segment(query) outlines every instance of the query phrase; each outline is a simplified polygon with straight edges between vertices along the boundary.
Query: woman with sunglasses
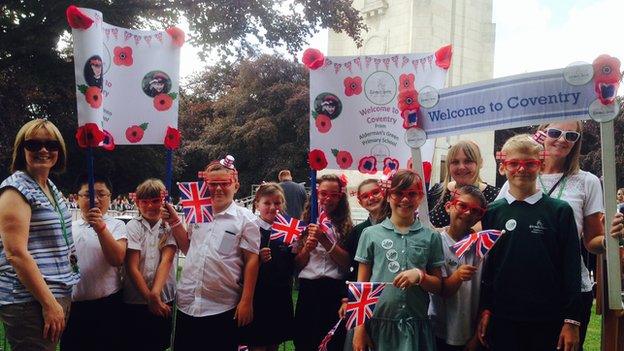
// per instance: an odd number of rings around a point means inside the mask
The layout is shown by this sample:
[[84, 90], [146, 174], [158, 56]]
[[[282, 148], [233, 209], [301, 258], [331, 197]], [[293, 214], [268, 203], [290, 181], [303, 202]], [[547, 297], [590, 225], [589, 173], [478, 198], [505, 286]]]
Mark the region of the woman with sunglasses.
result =
[[[600, 220], [604, 211], [602, 190], [600, 180], [594, 175], [580, 169], [579, 161], [581, 148], [582, 134], [582, 121], [568, 121], [541, 125], [539, 126], [535, 137], [542, 136], [545, 154], [542, 168], [537, 181], [537, 187], [544, 193], [561, 200], [565, 201], [572, 207], [579, 236], [588, 251], [595, 254], [603, 253], [604, 230]], [[592, 288], [594, 284], [591, 279], [585, 263], [581, 259], [581, 273], [582, 281], [581, 288], [583, 305], [582, 306], [582, 317], [580, 329], [580, 339], [581, 351], [591, 313], [593, 298]], [[504, 184], [499, 194], [504, 194], [508, 188], [508, 183]]]
[[446, 169], [444, 182], [436, 184], [428, 191], [427, 196], [430, 221], [435, 228], [442, 228], [448, 226], [450, 222], [450, 218], [445, 208], [445, 204], [452, 200], [452, 194], [455, 189], [465, 185], [473, 185], [478, 187], [486, 198], [488, 204], [496, 199], [499, 193], [499, 189], [484, 182], [480, 177], [480, 170], [483, 164], [483, 159], [478, 145], [473, 141], [459, 141], [449, 149], [446, 159]]
[[11, 168], [13, 174], [0, 184], [0, 273], [0, 318], [4, 325], [5, 334], [12, 349], [54, 350], [65, 327], [71, 302], [72, 287], [80, 280], [71, 229], [71, 215], [62, 194], [49, 178], [51, 172], [59, 173], [65, 170], [67, 152], [61, 133], [53, 123], [45, 119], [36, 119], [27, 123], [18, 131], [14, 144]]

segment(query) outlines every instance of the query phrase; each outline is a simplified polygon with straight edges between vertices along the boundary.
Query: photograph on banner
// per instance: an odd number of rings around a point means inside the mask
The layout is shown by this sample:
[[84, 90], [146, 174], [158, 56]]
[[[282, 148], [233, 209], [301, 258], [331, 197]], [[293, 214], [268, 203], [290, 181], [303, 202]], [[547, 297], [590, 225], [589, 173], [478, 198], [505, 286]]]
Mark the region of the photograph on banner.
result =
[[115, 144], [163, 144], [168, 127], [178, 128], [180, 47], [183, 43], [184, 33], [176, 28], [160, 31], [133, 30], [114, 26], [104, 22], [100, 12], [92, 9], [80, 8], [80, 15], [94, 22], [84, 28], [72, 28], [77, 99], [78, 126], [93, 122], [112, 136]]
[[[411, 162], [411, 151], [405, 140], [406, 127], [416, 126], [419, 120], [418, 101], [418, 92], [427, 86], [437, 90], [444, 86], [448, 65], [438, 66], [434, 52], [424, 54], [407, 54], [331, 57], [326, 57], [323, 66], [310, 72], [310, 149], [323, 153], [329, 169], [356, 170], [365, 174], [374, 174], [388, 168], [408, 168]], [[430, 161], [433, 154], [433, 143], [423, 145], [423, 161]]]
[[572, 65], [567, 68], [517, 75], [438, 90], [431, 90], [426, 93], [434, 103], [421, 108], [421, 126], [425, 131], [428, 138], [433, 138], [484, 131], [513, 128], [565, 120], [576, 120], [592, 118], [599, 121], [616, 117], [619, 105], [614, 103], [604, 104], [605, 99], [597, 91], [605, 92], [605, 85], [593, 78], [594, 68], [590, 63]]

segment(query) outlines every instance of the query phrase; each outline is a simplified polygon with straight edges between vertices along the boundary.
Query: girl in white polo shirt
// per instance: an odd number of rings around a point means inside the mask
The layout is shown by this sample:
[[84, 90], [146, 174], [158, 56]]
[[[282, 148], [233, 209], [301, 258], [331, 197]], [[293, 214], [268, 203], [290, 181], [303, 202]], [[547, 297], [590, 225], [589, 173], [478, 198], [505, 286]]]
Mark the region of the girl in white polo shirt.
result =
[[[238, 346], [237, 327], [249, 324], [253, 318], [253, 298], [259, 265], [260, 232], [252, 212], [235, 204], [233, 198], [239, 187], [237, 173], [234, 167], [232, 157], [228, 156], [225, 160], [210, 162], [204, 174], [212, 200], [213, 221], [206, 223], [191, 224], [187, 231], [181, 226], [177, 226], [173, 232], [180, 248], [186, 255], [185, 262], [177, 288], [178, 290], [176, 326], [174, 342], [174, 350], [179, 351], [205, 349], [224, 351], [237, 350]], [[171, 223], [176, 223], [180, 220], [171, 205], [167, 204], [167, 220]]]
[[[73, 287], [71, 312], [67, 326], [61, 339], [61, 347], [64, 351], [81, 350], [116, 350], [120, 348], [121, 322], [122, 315], [121, 292], [122, 285], [120, 271], [126, 253], [127, 239], [126, 226], [122, 221], [115, 219], [107, 214], [111, 199], [112, 187], [105, 177], [96, 176], [94, 185], [95, 207], [89, 208], [89, 199], [88, 176], [82, 175], [77, 182], [78, 205], [82, 216], [72, 223], [72, 233], [78, 259], [80, 263], [81, 281]], [[114, 334], [118, 337], [109, 337]]]
[[128, 252], [126, 256], [126, 279], [124, 289], [124, 295], [126, 327], [125, 334], [125, 350], [166, 350], [170, 345], [170, 339], [172, 327], [172, 307], [175, 296], [176, 272], [175, 256], [177, 251], [176, 243], [171, 233], [171, 226], [165, 224], [161, 218], [161, 209], [164, 198], [165, 187], [161, 180], [155, 179], [148, 179], [138, 186], [136, 190], [136, 203], [140, 212], [140, 216], [129, 221], [127, 225], [128, 235]]

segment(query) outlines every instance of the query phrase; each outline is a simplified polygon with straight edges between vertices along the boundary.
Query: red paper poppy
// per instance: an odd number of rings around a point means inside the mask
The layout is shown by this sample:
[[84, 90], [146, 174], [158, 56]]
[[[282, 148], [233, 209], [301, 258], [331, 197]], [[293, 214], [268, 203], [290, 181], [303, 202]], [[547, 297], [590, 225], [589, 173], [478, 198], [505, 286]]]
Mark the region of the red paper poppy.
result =
[[71, 28], [77, 29], [81, 29], [86, 30], [92, 25], [94, 21], [88, 16], [81, 11], [74, 5], [70, 5], [66, 10], [66, 17], [69, 24]]
[[331, 120], [327, 115], [323, 114], [318, 114], [315, 121], [315, 125], [320, 133], [326, 133], [331, 129], [332, 125]]
[[401, 112], [411, 110], [417, 110], [421, 107], [418, 102], [418, 93], [414, 90], [404, 90], [399, 93], [398, 100], [398, 107]]
[[175, 128], [169, 127], [168, 126], [166, 133], [164, 141], [164, 145], [166, 149], [173, 150], [179, 148], [180, 144], [180, 140], [181, 138], [179, 130]]
[[432, 168], [432, 164], [428, 161], [424, 161], [423, 163], [422, 161], [423, 173], [425, 179], [425, 183], [429, 183], [431, 178]]
[[327, 167], [327, 160], [323, 151], [318, 149], [314, 149], [309, 152], [309, 160], [310, 168], [314, 170], [319, 171]]
[[358, 76], [354, 76], [356, 77], [346, 77], [343, 82], [345, 90], [345, 95], [347, 96], [358, 95], [362, 92], [362, 78]]
[[593, 61], [595, 93], [603, 105], [610, 105], [615, 99], [621, 78], [620, 71], [620, 62], [617, 58], [606, 55], [601, 55]]
[[76, 134], [76, 139], [79, 146], [83, 148], [90, 147], [97, 147], [104, 139], [104, 134], [99, 128], [97, 124], [93, 123], [88, 123], [78, 128]]
[[115, 146], [113, 135], [108, 132], [109, 131], [103, 130], [104, 137], [102, 141], [98, 146], [108, 151], [110, 151], [114, 150]]
[[340, 151], [336, 149], [332, 149], [332, 153], [333, 153], [336, 159], [336, 162], [341, 169], [347, 169], [352, 166], [353, 160], [352, 155], [347, 151], [343, 151], [345, 150]]
[[436, 61], [435, 62], [437, 66], [443, 69], [447, 69], [450, 67], [452, 55], [452, 45], [448, 45], [439, 49], [435, 52]]
[[172, 106], [173, 100], [171, 96], [167, 94], [163, 93], [162, 93], [155, 96], [153, 102], [154, 107], [159, 111], [165, 111], [169, 109]]
[[399, 78], [399, 89], [400, 91], [407, 90], [415, 90], [415, 84], [414, 86], [415, 77], [413, 73], [408, 73], [410, 74], [401, 74]]
[[171, 27], [166, 30], [166, 31], [171, 37], [173, 44], [178, 47], [182, 47], [185, 41], [185, 35], [184, 31], [176, 27]]
[[384, 170], [388, 168], [391, 171], [400, 169], [399, 168], [399, 161], [396, 159], [388, 157], [386, 157], [383, 161], [383, 168]]
[[133, 54], [132, 48], [127, 46], [125, 47], [120, 47], [118, 46], [114, 48], [114, 64], [120, 66], [131, 66], [133, 63], [133, 58], [132, 54]]
[[85, 90], [85, 95], [86, 101], [91, 107], [96, 109], [101, 107], [102, 103], [102, 95], [101, 90], [99, 87], [95, 86], [90, 86]]
[[317, 49], [309, 48], [304, 51], [302, 59], [303, 64], [308, 68], [312, 70], [315, 70], [323, 66], [325, 58], [322, 52]]
[[132, 143], [136, 143], [141, 141], [144, 135], [144, 130], [141, 126], [135, 125], [134, 125], [126, 129], [125, 135], [128, 141]]
[[368, 174], [374, 174], [378, 171], [377, 170], [376, 166], [377, 162], [376, 158], [373, 156], [365, 156], [359, 160], [358, 169], [361, 173]]

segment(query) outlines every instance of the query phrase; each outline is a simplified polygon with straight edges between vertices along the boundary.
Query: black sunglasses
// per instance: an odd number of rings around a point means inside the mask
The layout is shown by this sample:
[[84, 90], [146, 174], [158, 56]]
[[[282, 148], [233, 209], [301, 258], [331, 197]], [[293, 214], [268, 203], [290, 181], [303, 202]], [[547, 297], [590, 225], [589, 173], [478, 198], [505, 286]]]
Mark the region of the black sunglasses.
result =
[[554, 128], [548, 128], [546, 131], [547, 136], [554, 139], [559, 139], [563, 133], [564, 135], [565, 140], [566, 140], [570, 142], [576, 142], [580, 137], [580, 133], [579, 133], [575, 131], [564, 131]]
[[58, 151], [61, 149], [61, 145], [59, 141], [55, 140], [39, 140], [31, 139], [29, 140], [25, 140], [23, 143], [24, 148], [29, 151], [33, 152], [37, 152], [41, 150], [44, 146], [48, 151], [54, 152], [52, 151]]

